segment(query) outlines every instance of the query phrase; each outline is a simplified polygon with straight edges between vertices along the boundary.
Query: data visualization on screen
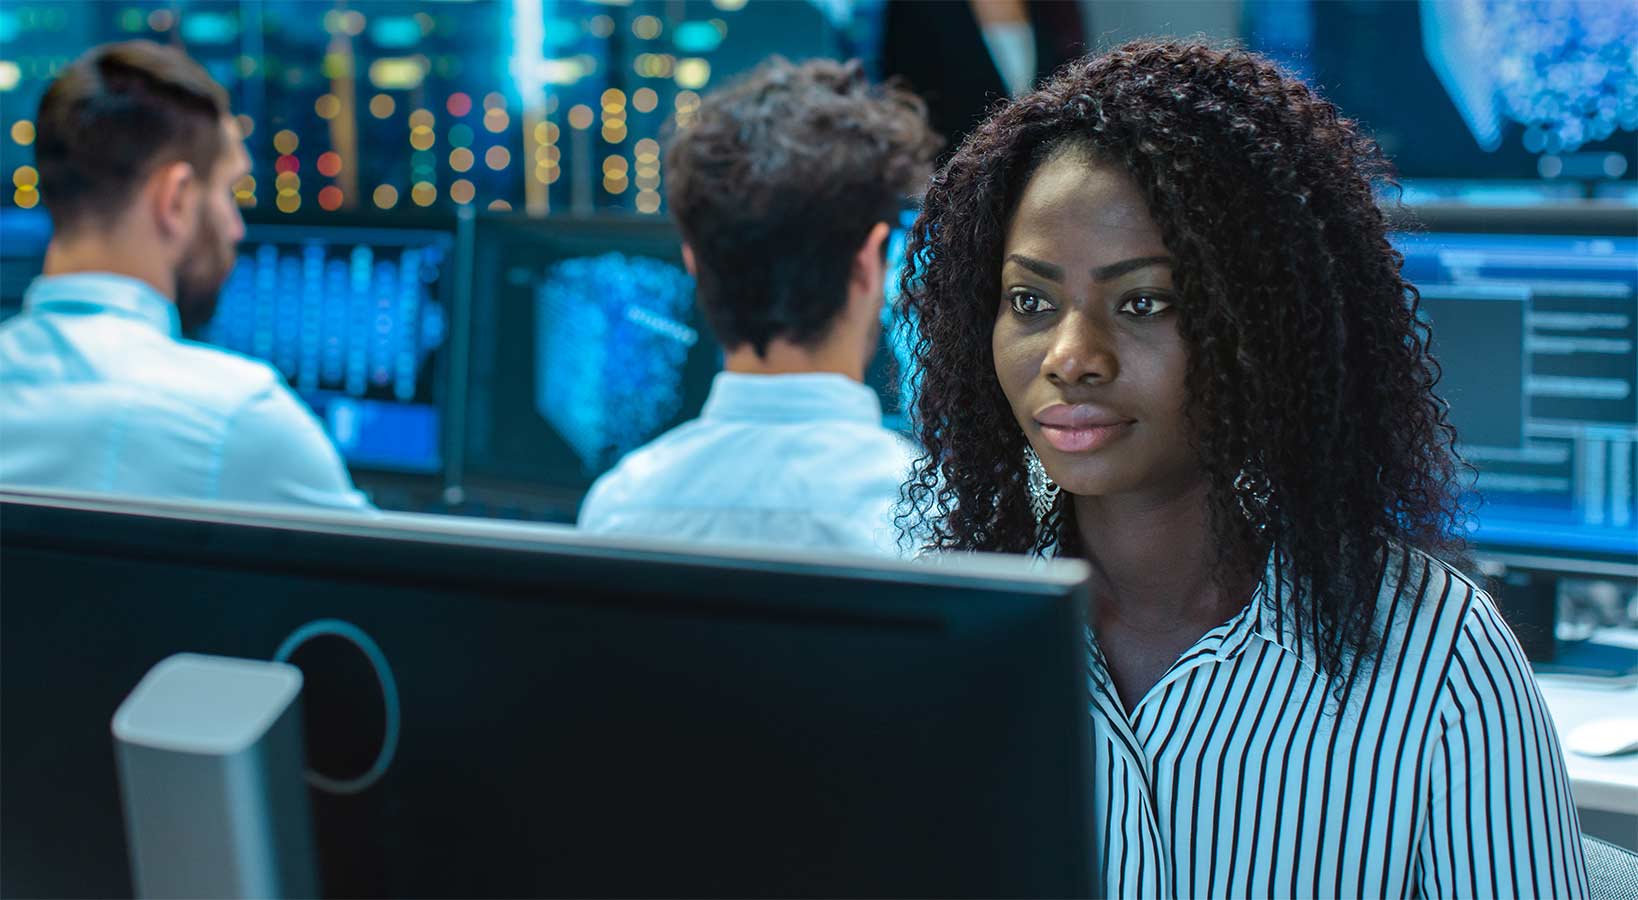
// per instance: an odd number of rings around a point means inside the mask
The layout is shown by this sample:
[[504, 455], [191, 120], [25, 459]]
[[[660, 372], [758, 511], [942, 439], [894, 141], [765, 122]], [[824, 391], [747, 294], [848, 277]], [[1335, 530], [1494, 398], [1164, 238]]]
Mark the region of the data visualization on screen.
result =
[[694, 306], [694, 283], [683, 265], [680, 237], [666, 222], [566, 217], [537, 220], [500, 216], [481, 218], [476, 237], [463, 481], [478, 490], [491, 486], [557, 498], [566, 515], [591, 483], [623, 456], [700, 411], [722, 357]]
[[1638, 449], [1638, 237], [1612, 235], [1431, 233], [1400, 235], [1394, 241], [1405, 255], [1404, 273], [1418, 287], [1443, 375], [1438, 393], [1448, 402], [1463, 456], [1479, 469], [1474, 491], [1483, 499], [1469, 525], [1479, 544], [1578, 554], [1630, 556], [1638, 551], [1638, 516], [1633, 491]]
[[438, 362], [449, 335], [449, 313], [443, 286], [453, 257], [453, 233], [435, 229], [252, 224], [239, 251], [239, 260], [222, 291], [217, 313], [201, 337], [207, 342], [272, 363], [317, 414], [349, 464], [360, 468], [432, 473], [442, 469], [442, 393]]

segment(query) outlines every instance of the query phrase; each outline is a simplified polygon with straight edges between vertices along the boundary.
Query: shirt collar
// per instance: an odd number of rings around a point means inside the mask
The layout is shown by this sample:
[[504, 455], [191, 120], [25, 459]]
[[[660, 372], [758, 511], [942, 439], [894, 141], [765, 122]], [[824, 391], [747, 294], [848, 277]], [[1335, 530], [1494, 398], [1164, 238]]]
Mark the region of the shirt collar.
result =
[[1271, 549], [1266, 563], [1264, 575], [1256, 590], [1251, 607], [1251, 627], [1253, 632], [1265, 640], [1280, 647], [1296, 657], [1315, 674], [1324, 677], [1325, 673], [1311, 639], [1305, 638], [1297, 629], [1297, 618], [1292, 601], [1295, 583], [1289, 570], [1280, 560], [1280, 554]]
[[24, 293], [24, 308], [28, 310], [54, 310], [81, 313], [110, 313], [147, 324], [173, 338], [182, 334], [176, 305], [145, 282], [128, 276], [98, 271], [37, 277]]
[[872, 389], [843, 375], [828, 373], [757, 375], [723, 371], [715, 376], [710, 393], [701, 413], [701, 419], [752, 421], [778, 423], [819, 420], [841, 420], [880, 425], [882, 420], [880, 400]]

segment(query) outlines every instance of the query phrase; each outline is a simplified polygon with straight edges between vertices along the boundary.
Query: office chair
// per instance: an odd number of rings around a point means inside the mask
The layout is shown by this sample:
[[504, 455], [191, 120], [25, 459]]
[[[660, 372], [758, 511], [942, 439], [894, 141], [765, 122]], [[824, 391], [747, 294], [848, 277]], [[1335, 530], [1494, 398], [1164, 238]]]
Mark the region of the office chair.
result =
[[1582, 835], [1582, 842], [1593, 900], [1633, 900], [1638, 897], [1638, 855], [1632, 852], [1598, 838]]

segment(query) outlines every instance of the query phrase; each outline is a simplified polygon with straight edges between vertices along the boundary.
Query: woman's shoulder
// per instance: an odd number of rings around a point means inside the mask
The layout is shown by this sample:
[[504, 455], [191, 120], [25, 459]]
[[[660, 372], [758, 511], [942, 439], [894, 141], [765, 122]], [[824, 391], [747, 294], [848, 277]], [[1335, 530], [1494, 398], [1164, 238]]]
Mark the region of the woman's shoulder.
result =
[[1416, 548], [1396, 547], [1390, 551], [1378, 599], [1382, 644], [1378, 666], [1391, 666], [1400, 678], [1411, 672], [1444, 698], [1451, 683], [1480, 679], [1515, 682], [1529, 676], [1529, 664], [1494, 599], [1479, 582], [1447, 562]]

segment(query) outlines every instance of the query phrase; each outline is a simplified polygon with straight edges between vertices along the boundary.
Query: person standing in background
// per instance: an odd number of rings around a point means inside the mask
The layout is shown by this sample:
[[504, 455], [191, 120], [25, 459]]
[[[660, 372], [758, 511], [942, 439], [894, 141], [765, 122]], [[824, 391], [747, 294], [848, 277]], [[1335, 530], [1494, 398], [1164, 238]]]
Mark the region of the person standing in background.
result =
[[1037, 81], [1086, 50], [1081, 10], [1074, 2], [1043, 2], [1028, 0], [887, 0], [880, 61], [883, 78], [899, 76], [927, 102], [930, 126], [948, 139], [951, 150], [981, 121], [993, 103], [1031, 90]]

